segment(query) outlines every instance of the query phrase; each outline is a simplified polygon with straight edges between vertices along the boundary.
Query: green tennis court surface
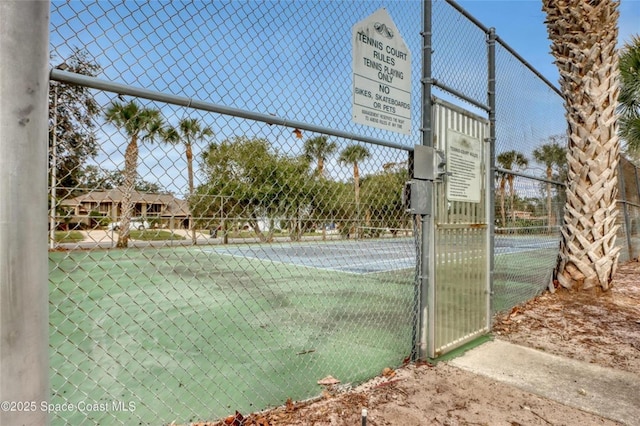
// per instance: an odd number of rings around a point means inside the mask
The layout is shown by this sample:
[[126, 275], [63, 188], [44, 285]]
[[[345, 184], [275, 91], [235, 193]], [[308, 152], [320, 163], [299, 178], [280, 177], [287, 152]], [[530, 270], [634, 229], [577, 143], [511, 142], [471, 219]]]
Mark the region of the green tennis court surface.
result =
[[[136, 411], [110, 410], [103, 412], [72, 411], [52, 413], [53, 424], [163, 424], [220, 418], [237, 410], [249, 412], [284, 403], [288, 397], [297, 400], [315, 396], [322, 392], [316, 381], [330, 374], [346, 383], [357, 383], [377, 375], [386, 366], [398, 366], [411, 350], [413, 319], [415, 252], [413, 237], [374, 240], [288, 243], [57, 252], [50, 252], [50, 325], [52, 404], [106, 403], [125, 408], [134, 403]], [[553, 254], [548, 241], [532, 238], [521, 240], [501, 239], [496, 248], [496, 286], [505, 288], [505, 294], [529, 293]], [[522, 271], [522, 251], [531, 262], [531, 276], [517, 276], [517, 270]]]
[[[135, 411], [81, 412], [75, 411], [53, 413], [52, 424], [162, 424], [219, 418], [237, 410], [246, 412], [284, 403], [287, 398], [301, 399], [317, 395], [322, 391], [316, 382], [328, 374], [353, 384], [377, 375], [386, 366], [398, 366], [411, 350], [414, 268], [401, 269], [403, 260], [385, 258], [373, 242], [368, 266], [360, 274], [348, 270], [354, 259], [345, 262], [345, 271], [339, 270], [345, 258], [325, 268], [305, 265], [285, 254], [293, 246], [284, 244], [278, 252], [261, 251], [260, 246], [228, 247], [222, 254], [205, 247], [95, 251], [50, 252], [51, 403], [111, 402], [135, 403]], [[317, 252], [299, 245], [296, 251], [303, 258], [315, 257]]]
[[558, 254], [557, 241], [554, 248], [539, 248], [535, 249], [525, 248], [513, 252], [495, 256], [492, 307], [493, 313], [503, 311], [528, 300], [541, 293], [548, 285]]
[[351, 240], [290, 244], [256, 245], [221, 246], [201, 248], [203, 252], [253, 259], [310, 267], [322, 270], [359, 274], [378, 273], [415, 268], [416, 258], [414, 240], [410, 238], [394, 238], [390, 239], [355, 241]]

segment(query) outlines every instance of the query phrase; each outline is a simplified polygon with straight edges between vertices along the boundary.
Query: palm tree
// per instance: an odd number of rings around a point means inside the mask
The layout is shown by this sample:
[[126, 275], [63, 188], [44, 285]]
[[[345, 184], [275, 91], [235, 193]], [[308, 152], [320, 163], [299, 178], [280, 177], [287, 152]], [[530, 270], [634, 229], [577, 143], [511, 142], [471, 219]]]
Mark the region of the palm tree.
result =
[[[500, 172], [500, 187], [501, 210], [502, 226], [506, 227], [505, 210], [504, 202], [505, 196], [505, 189], [507, 182], [509, 186], [510, 202], [510, 209], [512, 216], [512, 221], [515, 221], [515, 213], [514, 206], [515, 190], [514, 185], [515, 175], [507, 172]], [[525, 169], [528, 165], [528, 160], [523, 154], [514, 150], [503, 152], [497, 156], [497, 163], [505, 170], [519, 171]]]
[[[182, 143], [185, 147], [185, 155], [187, 163], [188, 181], [188, 196], [190, 200], [194, 192], [193, 154], [193, 145], [198, 142], [206, 140], [209, 137], [213, 136], [213, 130], [208, 126], [204, 126], [195, 118], [185, 118], [179, 121], [178, 128], [170, 127], [164, 131], [164, 140], [168, 143], [177, 144]], [[193, 221], [193, 216], [189, 217], [189, 227], [193, 244], [197, 243], [195, 227]]]
[[[303, 156], [308, 161], [316, 161], [316, 169], [314, 173], [315, 177], [320, 179], [324, 178], [324, 166], [326, 161], [329, 156], [334, 154], [337, 149], [337, 144], [334, 142], [329, 142], [327, 136], [319, 136], [306, 140], [303, 147]], [[326, 241], [326, 223], [322, 223], [322, 239]]]
[[637, 159], [640, 157], [640, 36], [633, 36], [630, 42], [625, 44], [621, 52], [619, 61], [620, 77], [619, 109], [620, 115], [620, 135], [626, 142], [628, 151]]
[[[548, 139], [552, 141], [539, 147], [532, 152], [534, 159], [538, 162], [545, 165], [546, 170], [546, 179], [549, 181], [553, 180], [553, 170], [555, 166], [559, 172], [566, 163], [566, 149], [557, 142], [563, 137], [561, 136], [552, 136]], [[552, 198], [551, 181], [546, 183], [547, 212], [548, 218], [547, 225], [550, 227], [555, 225], [554, 216], [552, 213]]]
[[128, 245], [129, 233], [129, 226], [134, 209], [134, 205], [131, 201], [135, 186], [139, 148], [138, 142], [148, 141], [152, 142], [155, 136], [162, 131], [162, 119], [158, 110], [141, 107], [135, 100], [125, 104], [114, 101], [107, 110], [105, 114], [106, 121], [113, 124], [123, 130], [129, 139], [125, 152], [125, 163], [122, 190], [123, 191], [120, 230], [116, 247], [125, 249]]
[[[360, 179], [359, 164], [364, 160], [370, 156], [369, 150], [365, 147], [361, 145], [349, 145], [341, 151], [338, 161], [343, 165], [353, 165], [354, 190], [357, 215], [357, 219], [359, 220], [360, 214]], [[357, 231], [354, 237], [358, 237]]]
[[619, 0], [543, 0], [543, 8], [547, 16], [546, 23], [552, 51], [560, 73], [560, 87], [563, 95], [568, 126], [568, 145], [567, 160], [568, 166], [567, 195], [558, 261], [553, 275], [558, 285], [570, 289], [591, 289], [595, 287], [605, 290], [609, 288], [618, 261], [619, 249], [616, 245], [618, 211], [616, 201], [618, 180], [619, 144], [616, 111], [619, 88], [619, 69], [616, 48], [618, 33]]
[[496, 183], [498, 187], [498, 192], [500, 201], [500, 205], [501, 227], [504, 228], [506, 227], [506, 219], [505, 198], [507, 177], [507, 173], [500, 171], [496, 171], [495, 174]]
[[337, 146], [335, 142], [329, 142], [327, 136], [319, 136], [305, 140], [304, 147], [303, 146], [304, 157], [310, 161], [316, 161], [316, 169], [315, 174], [319, 177], [324, 177], [324, 166], [325, 162], [329, 156], [336, 152]]

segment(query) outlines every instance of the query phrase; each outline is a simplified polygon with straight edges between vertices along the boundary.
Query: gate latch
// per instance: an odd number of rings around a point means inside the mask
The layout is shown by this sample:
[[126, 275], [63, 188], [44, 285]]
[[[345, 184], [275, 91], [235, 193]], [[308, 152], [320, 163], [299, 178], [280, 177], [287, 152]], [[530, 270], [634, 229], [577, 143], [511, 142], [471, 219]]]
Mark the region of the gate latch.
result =
[[403, 198], [404, 205], [408, 213], [422, 215], [430, 215], [433, 196], [433, 181], [414, 179], [405, 183]]
[[415, 145], [413, 155], [413, 179], [405, 184], [403, 199], [405, 207], [410, 214], [417, 214], [428, 215], [432, 213], [433, 191], [434, 182], [442, 182], [445, 176], [449, 174], [446, 170], [446, 160], [445, 153], [432, 147], [421, 145]]

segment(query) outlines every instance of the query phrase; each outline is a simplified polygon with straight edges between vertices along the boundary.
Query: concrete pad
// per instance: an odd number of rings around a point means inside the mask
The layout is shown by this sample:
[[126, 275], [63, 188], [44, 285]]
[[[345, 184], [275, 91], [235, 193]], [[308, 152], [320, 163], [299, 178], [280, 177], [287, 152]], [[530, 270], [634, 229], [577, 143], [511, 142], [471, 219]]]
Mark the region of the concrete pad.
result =
[[494, 340], [468, 351], [464, 355], [449, 361], [451, 365], [513, 386], [555, 401], [629, 425], [640, 425], [640, 377], [634, 374], [549, 354], [541, 351], [498, 340]]

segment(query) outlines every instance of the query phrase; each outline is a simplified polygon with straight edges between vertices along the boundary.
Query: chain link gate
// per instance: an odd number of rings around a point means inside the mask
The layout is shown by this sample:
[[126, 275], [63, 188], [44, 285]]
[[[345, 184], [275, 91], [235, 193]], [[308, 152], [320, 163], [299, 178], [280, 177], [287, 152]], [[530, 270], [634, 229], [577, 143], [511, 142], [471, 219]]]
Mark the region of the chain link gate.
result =
[[[433, 78], [434, 69], [439, 73], [438, 62], [433, 63], [434, 47], [446, 31], [451, 31], [454, 27], [436, 28], [435, 23], [445, 24], [439, 20], [432, 21], [433, 7], [441, 2], [424, 2], [424, 53], [423, 102], [423, 145], [415, 149], [414, 179], [410, 186], [418, 196], [412, 196], [412, 212], [421, 217], [422, 238], [419, 262], [421, 335], [418, 351], [422, 357], [435, 358], [489, 331], [491, 319], [490, 294], [493, 248], [491, 215], [492, 193], [491, 164], [495, 139], [495, 68], [490, 37], [483, 40], [485, 48], [489, 47], [488, 74], [486, 79], [468, 77], [461, 79], [455, 74], [444, 74], [444, 82]], [[434, 88], [444, 92], [445, 96], [467, 103], [489, 115], [489, 119], [485, 119], [454, 104], [431, 96]], [[486, 83], [488, 99], [484, 102], [476, 89]], [[439, 55], [436, 59], [453, 61], [450, 65], [459, 65], [454, 57]], [[455, 88], [462, 81], [462, 90]], [[445, 2], [458, 8], [453, 2]], [[443, 53], [452, 53], [446, 48]]]
[[489, 240], [490, 182], [488, 178], [489, 149], [487, 140], [489, 125], [487, 120], [441, 100], [435, 98], [433, 108], [434, 148], [443, 152], [447, 172], [443, 179], [434, 185], [434, 243], [432, 291], [430, 295], [429, 339], [429, 357], [436, 358], [490, 331], [490, 286], [489, 275], [491, 254]]

